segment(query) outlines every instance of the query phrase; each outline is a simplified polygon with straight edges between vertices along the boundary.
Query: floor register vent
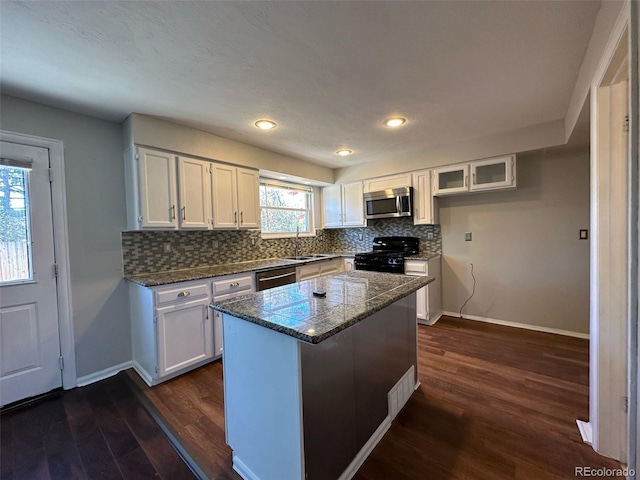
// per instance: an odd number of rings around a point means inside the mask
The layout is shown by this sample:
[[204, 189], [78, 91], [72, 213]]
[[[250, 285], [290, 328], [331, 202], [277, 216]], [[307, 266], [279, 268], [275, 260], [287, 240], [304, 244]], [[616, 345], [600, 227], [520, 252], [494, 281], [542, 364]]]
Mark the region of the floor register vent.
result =
[[414, 366], [412, 365], [399, 381], [392, 387], [388, 394], [389, 412], [390, 419], [393, 420], [403, 407], [419, 384], [415, 383], [415, 375]]

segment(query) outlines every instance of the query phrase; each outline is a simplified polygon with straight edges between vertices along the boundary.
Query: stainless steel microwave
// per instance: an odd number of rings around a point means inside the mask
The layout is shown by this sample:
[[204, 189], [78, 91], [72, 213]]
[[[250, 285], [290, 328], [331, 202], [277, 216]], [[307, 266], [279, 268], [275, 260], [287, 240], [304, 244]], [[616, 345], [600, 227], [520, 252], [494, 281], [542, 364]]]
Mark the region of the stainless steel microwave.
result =
[[404, 188], [389, 189], [376, 192], [364, 193], [365, 215], [365, 219], [373, 219], [412, 216], [413, 210], [413, 191], [412, 187], [402, 187]]

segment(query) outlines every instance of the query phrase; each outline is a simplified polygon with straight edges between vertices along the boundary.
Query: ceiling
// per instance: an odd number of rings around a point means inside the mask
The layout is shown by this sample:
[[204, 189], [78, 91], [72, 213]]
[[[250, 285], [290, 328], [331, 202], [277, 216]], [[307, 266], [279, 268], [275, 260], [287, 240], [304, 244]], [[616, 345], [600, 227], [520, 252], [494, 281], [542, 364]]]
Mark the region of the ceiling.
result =
[[[581, 1], [280, 1], [56, 2], [0, 2], [0, 81], [4, 93], [121, 123], [132, 112], [150, 115], [333, 168], [393, 158], [409, 158], [445, 145], [553, 121], [564, 118], [601, 2]], [[405, 125], [395, 130], [383, 126], [382, 121], [393, 114], [408, 118]], [[275, 120], [279, 127], [270, 131], [259, 130], [252, 124], [261, 117]], [[343, 146], [355, 152], [349, 157], [339, 157], [334, 152]]]

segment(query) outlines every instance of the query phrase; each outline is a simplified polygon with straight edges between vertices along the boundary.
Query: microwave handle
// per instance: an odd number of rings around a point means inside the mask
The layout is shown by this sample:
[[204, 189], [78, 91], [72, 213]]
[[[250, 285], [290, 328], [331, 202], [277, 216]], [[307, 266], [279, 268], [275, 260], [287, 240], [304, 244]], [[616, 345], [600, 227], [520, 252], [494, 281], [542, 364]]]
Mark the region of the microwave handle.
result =
[[401, 200], [401, 196], [397, 195], [399, 196], [396, 196], [396, 211], [397, 213], [401, 213], [402, 209], [401, 211], [402, 205]]

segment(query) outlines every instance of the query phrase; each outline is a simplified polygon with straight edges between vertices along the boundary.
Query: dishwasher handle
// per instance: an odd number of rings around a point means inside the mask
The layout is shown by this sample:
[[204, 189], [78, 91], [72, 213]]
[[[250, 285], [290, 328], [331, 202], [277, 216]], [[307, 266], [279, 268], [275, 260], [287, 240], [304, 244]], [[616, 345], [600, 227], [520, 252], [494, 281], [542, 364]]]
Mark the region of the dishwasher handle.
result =
[[258, 279], [259, 282], [275, 280], [275, 279], [284, 278], [296, 274], [296, 272], [289, 272], [291, 273], [286, 273], [284, 274], [267, 277], [262, 277]]

